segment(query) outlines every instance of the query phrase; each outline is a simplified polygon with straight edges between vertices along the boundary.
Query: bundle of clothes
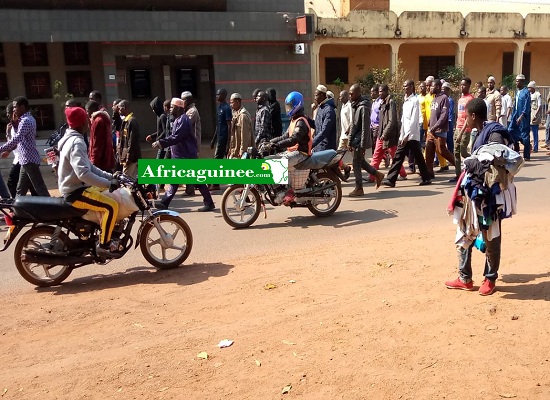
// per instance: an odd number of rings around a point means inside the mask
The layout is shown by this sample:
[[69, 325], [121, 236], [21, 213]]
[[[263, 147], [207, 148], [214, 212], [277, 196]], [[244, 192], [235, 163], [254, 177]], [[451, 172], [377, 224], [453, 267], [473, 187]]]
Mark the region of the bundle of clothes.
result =
[[457, 226], [455, 241], [456, 245], [467, 249], [474, 242], [479, 241], [481, 229], [487, 231], [487, 241], [500, 236], [500, 220], [516, 215], [517, 205], [516, 187], [513, 182], [514, 177], [524, 165], [524, 161], [521, 155], [505, 145], [498, 143], [488, 143], [477, 148], [470, 157], [464, 159], [462, 173], [457, 183], [447, 210], [453, 217], [453, 221]]

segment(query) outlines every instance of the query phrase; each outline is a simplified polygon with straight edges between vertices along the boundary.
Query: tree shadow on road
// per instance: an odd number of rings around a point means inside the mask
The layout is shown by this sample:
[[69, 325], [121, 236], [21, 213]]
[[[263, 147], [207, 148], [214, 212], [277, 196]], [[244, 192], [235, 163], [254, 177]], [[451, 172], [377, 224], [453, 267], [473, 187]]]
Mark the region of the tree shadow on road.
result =
[[389, 188], [380, 188], [379, 191], [366, 193], [364, 196], [351, 199], [349, 200], [355, 201], [377, 199], [393, 198], [406, 197], [419, 197], [434, 196], [443, 193], [442, 191], [428, 190], [399, 190], [399, 188]]
[[520, 284], [512, 286], [498, 286], [498, 291], [502, 293], [506, 293], [503, 298], [507, 299], [524, 300], [543, 300], [550, 301], [550, 281], [542, 281], [544, 282], [525, 284]]
[[183, 286], [191, 285], [208, 280], [212, 278], [218, 278], [227, 275], [234, 266], [222, 263], [195, 263], [190, 265], [183, 265], [177, 268], [166, 270], [160, 270], [150, 266], [138, 266], [129, 268], [124, 271], [102, 274], [96, 274], [77, 278], [71, 281], [68, 281], [58, 286], [46, 288], [35, 288], [39, 292], [49, 292], [55, 295], [63, 295], [96, 291], [106, 289], [144, 284], [177, 284]]
[[507, 283], [518, 284], [514, 285], [498, 286], [498, 291], [506, 294], [502, 297], [507, 299], [528, 300], [543, 300], [550, 301], [550, 282], [548, 280], [536, 283], [527, 283], [543, 278], [550, 278], [550, 272], [544, 272], [546, 273], [532, 274], [505, 274], [501, 276], [502, 282]]
[[545, 177], [529, 177], [519, 176], [515, 176], [514, 179], [514, 183], [519, 182], [523, 182], [532, 181], [543, 180], [547, 178]]
[[545, 272], [547, 273], [535, 274], [505, 274], [501, 275], [501, 280], [506, 283], [526, 283], [541, 278], [546, 278], [550, 277], [550, 272]]
[[380, 220], [397, 217], [397, 212], [394, 210], [372, 210], [368, 209], [363, 211], [339, 210], [334, 214], [328, 217], [302, 216], [290, 216], [283, 222], [277, 222], [267, 223], [263, 225], [254, 225], [248, 229], [271, 229], [283, 227], [288, 228], [301, 228], [306, 229], [311, 227], [328, 226], [336, 228], [341, 228], [350, 226], [363, 224]]

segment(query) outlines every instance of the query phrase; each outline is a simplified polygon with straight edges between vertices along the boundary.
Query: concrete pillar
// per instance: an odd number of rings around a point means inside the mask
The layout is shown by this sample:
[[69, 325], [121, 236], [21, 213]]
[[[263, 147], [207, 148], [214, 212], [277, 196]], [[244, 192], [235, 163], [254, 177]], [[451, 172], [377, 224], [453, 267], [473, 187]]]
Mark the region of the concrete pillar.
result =
[[465, 52], [468, 41], [464, 40], [462, 40], [455, 43], [456, 44], [455, 61], [455, 65], [458, 66], [464, 67]]
[[401, 43], [396, 41], [390, 43], [391, 49], [390, 71], [390, 74], [394, 74], [396, 72], [399, 61], [399, 50]]
[[311, 75], [312, 87], [315, 87], [321, 82], [319, 74], [320, 74], [319, 69], [320, 50], [321, 44], [317, 41], [313, 41], [310, 46], [311, 52]]
[[[172, 87], [170, 71], [170, 66], [168, 65], [163, 65], [163, 73], [164, 91], [165, 91], [164, 95], [165, 99], [170, 99], [173, 97], [177, 97], [179, 98], [181, 94], [179, 93], [174, 96], [172, 96]], [[198, 94], [194, 93], [192, 94], [195, 96]]]
[[108, 105], [112, 103], [115, 99], [119, 97], [118, 91], [117, 78], [116, 61], [115, 56], [112, 51], [112, 47], [108, 46], [103, 46], [102, 48], [104, 76], [105, 86], [104, 103]]
[[523, 69], [523, 57], [525, 45], [525, 41], [516, 41], [515, 43], [516, 47], [514, 50], [514, 73], [517, 74], [521, 74]]

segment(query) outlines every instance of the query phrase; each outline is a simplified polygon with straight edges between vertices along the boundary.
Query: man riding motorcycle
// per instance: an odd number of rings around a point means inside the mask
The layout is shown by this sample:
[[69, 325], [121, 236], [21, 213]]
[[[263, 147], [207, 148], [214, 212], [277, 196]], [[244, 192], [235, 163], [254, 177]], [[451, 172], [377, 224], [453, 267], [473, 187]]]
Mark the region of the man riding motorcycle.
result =
[[118, 182], [113, 175], [94, 166], [89, 159], [84, 138], [89, 128], [89, 120], [85, 110], [79, 107], [69, 107], [64, 110], [69, 127], [63, 137], [59, 142], [58, 147], [60, 153], [58, 171], [58, 185], [61, 195], [75, 208], [92, 210], [103, 213], [101, 221], [101, 237], [96, 249], [97, 255], [107, 258], [118, 258], [122, 255], [118, 251], [118, 243], [111, 243], [110, 238], [115, 225], [119, 206], [115, 200], [101, 193], [104, 190], [112, 185], [118, 187]]
[[314, 127], [314, 121], [307, 117], [304, 112], [304, 102], [303, 95], [298, 92], [290, 92], [285, 99], [285, 109], [287, 114], [291, 119], [288, 129], [283, 135], [270, 140], [271, 144], [281, 149], [286, 147], [286, 151], [282, 153], [282, 157], [288, 159], [288, 169], [289, 183], [291, 187], [287, 192], [282, 203], [288, 206], [295, 199], [294, 190], [302, 187], [307, 179], [309, 171], [299, 171], [293, 167], [311, 155], [312, 145], [312, 130]]

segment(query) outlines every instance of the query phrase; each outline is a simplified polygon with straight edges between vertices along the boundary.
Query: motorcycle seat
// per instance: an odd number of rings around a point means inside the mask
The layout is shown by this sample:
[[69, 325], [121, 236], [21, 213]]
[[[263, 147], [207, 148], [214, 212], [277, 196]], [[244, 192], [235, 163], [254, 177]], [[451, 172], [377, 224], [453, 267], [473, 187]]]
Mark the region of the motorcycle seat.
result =
[[64, 198], [60, 197], [26, 196], [19, 196], [14, 200], [13, 207], [14, 215], [19, 218], [41, 221], [49, 221], [79, 217], [85, 214], [89, 210], [78, 209], [65, 202]]
[[315, 169], [319, 169], [324, 167], [328, 165], [334, 158], [337, 154], [337, 150], [328, 149], [330, 150], [325, 150], [314, 153], [303, 161], [299, 163], [294, 168], [300, 170]]

